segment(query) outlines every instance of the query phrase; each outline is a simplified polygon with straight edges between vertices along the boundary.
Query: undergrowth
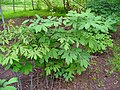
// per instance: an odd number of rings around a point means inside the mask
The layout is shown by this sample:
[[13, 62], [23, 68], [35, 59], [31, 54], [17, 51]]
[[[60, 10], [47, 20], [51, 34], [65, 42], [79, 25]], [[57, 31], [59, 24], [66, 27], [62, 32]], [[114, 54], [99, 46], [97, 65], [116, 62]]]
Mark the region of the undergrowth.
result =
[[[41, 16], [50, 16], [48, 15], [57, 16], [65, 16], [65, 13], [62, 13], [62, 14], [58, 12], [53, 13], [55, 12], [51, 12], [47, 10], [28, 10], [26, 11], [20, 11], [12, 12], [14, 11], [3, 12], [3, 14], [6, 20], [7, 19], [13, 18], [26, 17], [35, 16], [35, 14], [37, 14]], [[0, 15], [0, 19], [1, 21], [1, 17]]]
[[112, 72], [116, 72], [120, 73], [120, 46], [116, 45], [114, 45], [113, 50], [113, 57], [109, 60], [111, 65], [111, 74]]

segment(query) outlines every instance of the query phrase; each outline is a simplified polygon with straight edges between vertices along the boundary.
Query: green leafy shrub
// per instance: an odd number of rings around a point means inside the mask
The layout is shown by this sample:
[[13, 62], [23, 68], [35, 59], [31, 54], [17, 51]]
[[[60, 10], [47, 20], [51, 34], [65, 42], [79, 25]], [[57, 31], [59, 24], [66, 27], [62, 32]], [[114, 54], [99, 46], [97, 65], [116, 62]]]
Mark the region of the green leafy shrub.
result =
[[76, 34], [78, 37], [76, 38], [79, 38], [80, 42], [84, 47], [85, 45], [86, 50], [93, 53], [96, 52], [100, 52], [106, 49], [107, 46], [113, 46], [111, 37], [110, 32], [113, 32], [117, 30], [112, 26], [117, 22], [115, 21], [110, 18], [106, 20], [106, 19], [101, 16], [96, 16], [92, 13], [89, 13], [92, 11], [89, 9], [85, 12], [81, 12], [81, 14], [79, 14], [76, 12], [74, 12], [72, 11], [67, 14], [69, 16], [67, 22], [68, 20], [68, 25], [72, 25], [73, 26], [73, 30], [77, 32]]
[[118, 14], [120, 11], [120, 2], [117, 2], [117, 0], [93, 0], [89, 2], [88, 2], [87, 6], [86, 4], [87, 8], [91, 8], [93, 12], [94, 12], [100, 15], [103, 14], [111, 15], [112, 14]]
[[61, 14], [66, 13], [66, 12], [63, 7], [53, 7], [53, 10], [49, 10], [49, 11], [61, 13]]
[[8, 81], [4, 79], [0, 79], [0, 90], [17, 90], [14, 86], [10, 86], [10, 84], [18, 82], [17, 78], [14, 77], [9, 80]]
[[8, 31], [4, 30], [0, 32], [0, 44], [1, 44], [0, 48], [1, 52], [0, 57], [0, 63], [3, 65], [7, 66], [6, 69], [11, 68], [14, 72], [18, 72], [27, 74], [33, 70], [31, 69], [38, 67], [42, 67], [43, 71], [45, 71], [45, 76], [53, 75], [57, 78], [60, 77], [64, 77], [67, 81], [72, 79], [76, 73], [80, 74], [84, 71], [85, 71], [89, 64], [90, 54], [96, 52], [100, 52], [106, 49], [106, 47], [111, 46], [112, 46], [112, 41], [110, 33], [112, 28], [113, 23], [115, 22], [110, 19], [106, 19], [100, 16], [96, 16], [88, 10], [87, 11], [80, 14], [71, 10], [64, 19], [63, 17], [59, 17], [61, 18], [48, 16], [46, 19], [44, 19], [36, 15], [37, 18], [31, 20], [27, 20], [22, 23], [24, 24], [28, 22], [32, 22], [31, 23], [28, 27], [23, 25], [19, 27], [9, 29]]

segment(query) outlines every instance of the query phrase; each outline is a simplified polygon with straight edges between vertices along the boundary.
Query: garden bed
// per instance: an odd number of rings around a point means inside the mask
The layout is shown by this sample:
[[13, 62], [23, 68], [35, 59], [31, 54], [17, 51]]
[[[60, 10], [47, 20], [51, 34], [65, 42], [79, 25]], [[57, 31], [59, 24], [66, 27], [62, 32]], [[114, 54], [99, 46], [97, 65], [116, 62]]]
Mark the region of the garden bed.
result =
[[[113, 72], [112, 74], [110, 73], [111, 69], [111, 67], [109, 63], [108, 62], [109, 58], [112, 57], [112, 52], [111, 48], [110, 48], [105, 51], [105, 52], [101, 54], [97, 54], [93, 55], [90, 62], [90, 66], [86, 69], [88, 70], [84, 72], [80, 75], [76, 75], [72, 82], [65, 82], [62, 78], [60, 79], [50, 79], [49, 82], [49, 90], [119, 90], [120, 86], [120, 73]], [[32, 73], [33, 77], [33, 90], [45, 90], [45, 78], [42, 77], [41, 72], [41, 68], [39, 69], [34, 69], [34, 72]], [[29, 90], [30, 84], [30, 75], [21, 75], [20, 78], [21, 78], [23, 90]], [[14, 76], [16, 75], [10, 70], [9, 70], [5, 72], [2, 66], [0, 66], [0, 78], [6, 78], [8, 79]], [[118, 30], [115, 34], [114, 32], [112, 38], [113, 38], [115, 42], [114, 43], [119, 45], [120, 47], [120, 40], [119, 42], [120, 36], [120, 27], [118, 27]], [[16, 25], [21, 25], [21, 24], [26, 18], [20, 18], [12, 20], [16, 23], [12, 23]]]

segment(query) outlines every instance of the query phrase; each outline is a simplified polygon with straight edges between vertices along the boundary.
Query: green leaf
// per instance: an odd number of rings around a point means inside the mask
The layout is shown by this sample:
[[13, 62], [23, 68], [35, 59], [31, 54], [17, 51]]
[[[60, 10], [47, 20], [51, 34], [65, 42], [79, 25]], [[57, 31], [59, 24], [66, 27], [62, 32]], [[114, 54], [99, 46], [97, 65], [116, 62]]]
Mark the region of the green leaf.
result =
[[17, 72], [21, 69], [15, 66], [11, 69], [15, 72]]
[[4, 65], [8, 64], [8, 63], [10, 59], [8, 56], [2, 63], [2, 65]]
[[88, 24], [85, 24], [85, 29], [91, 28], [90, 27], [90, 23], [86, 23]]
[[41, 25], [37, 25], [36, 27], [35, 25], [35, 29], [36, 33], [41, 32], [42, 28], [42, 26]]
[[76, 43], [76, 47], [78, 48], [80, 43], [79, 42], [78, 40]]
[[49, 67], [47, 67], [45, 69], [46, 73], [46, 77], [47, 76], [51, 74], [51, 71]]
[[18, 79], [15, 77], [12, 78], [8, 81], [4, 83], [4, 86], [6, 86], [10, 84], [18, 82]]
[[76, 57], [75, 53], [70, 53], [70, 57], [75, 60], [77, 60], [77, 55]]
[[66, 52], [69, 48], [69, 44], [67, 42], [64, 46], [64, 50], [65, 48]]
[[0, 47], [0, 50], [3, 52], [5, 52], [5, 49], [2, 47]]
[[0, 85], [1, 85], [7, 80], [4, 79], [0, 79]]
[[2, 64], [4, 59], [4, 55], [0, 54], [0, 64]]
[[68, 56], [67, 56], [65, 60], [68, 65], [71, 63], [72, 63], [72, 58]]
[[90, 13], [91, 11], [91, 9], [87, 9], [86, 12], [86, 13]]
[[39, 40], [39, 42], [45, 42], [45, 38], [46, 40], [45, 36], [42, 36]]
[[84, 60], [81, 61], [81, 66], [85, 66], [83, 67], [87, 68], [89, 64], [88, 61]]
[[61, 42], [59, 43], [63, 43], [65, 40], [65, 38], [61, 38], [57, 40]]
[[57, 59], [58, 57], [57, 50], [55, 49], [53, 49], [52, 52], [54, 58]]
[[68, 57], [69, 52], [68, 54], [68, 52], [64, 52], [64, 53], [61, 58], [63, 58], [63, 59], [67, 57]]
[[8, 86], [0, 88], [0, 90], [18, 90], [13, 86]]
[[7, 38], [6, 40], [4, 40], [6, 44], [9, 44], [9, 42]]
[[58, 55], [62, 55], [64, 51], [65, 50], [59, 50], [58, 53]]
[[47, 27], [43, 26], [42, 28], [46, 33], [48, 31]]
[[77, 72], [80, 76], [82, 72], [81, 68], [80, 67], [79, 69], [78, 67]]
[[91, 41], [89, 41], [89, 46], [90, 48], [94, 48], [94, 45], [92, 44], [95, 44]]
[[80, 38], [80, 42], [82, 45], [86, 45], [87, 42], [84, 37], [82, 37]]
[[11, 65], [10, 64], [6, 66], [5, 69], [6, 70], [10, 69]]
[[28, 20], [26, 20], [21, 23], [23, 24], [25, 24], [30, 21]]
[[40, 16], [36, 14], [35, 15], [39, 20], [40, 18]]
[[90, 56], [91, 57], [90, 55], [91, 54], [86, 51], [82, 51], [80, 54], [82, 58], [80, 59], [84, 60], [89, 61]]
[[26, 62], [25, 67], [22, 67], [20, 71], [21, 73], [25, 73], [26, 75], [30, 73], [28, 72], [32, 72], [32, 68], [33, 68], [32, 64], [28, 62]]
[[59, 65], [55, 65], [53, 68], [54, 72], [60, 71], [59, 70], [60, 66]]

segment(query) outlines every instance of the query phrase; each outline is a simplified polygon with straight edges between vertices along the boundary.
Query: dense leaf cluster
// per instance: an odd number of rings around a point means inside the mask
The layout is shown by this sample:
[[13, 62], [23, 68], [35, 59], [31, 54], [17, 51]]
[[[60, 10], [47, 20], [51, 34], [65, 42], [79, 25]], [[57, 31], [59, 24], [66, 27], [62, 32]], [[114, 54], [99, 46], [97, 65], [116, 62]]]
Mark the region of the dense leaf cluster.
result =
[[118, 14], [120, 11], [120, 4], [119, 0], [93, 0], [89, 2], [88, 1], [87, 8], [91, 8], [93, 12], [94, 12], [100, 15], [103, 14], [111, 15], [112, 14]]
[[33, 68], [37, 68], [42, 67], [43, 71], [45, 71], [45, 75], [53, 75], [57, 78], [59, 77], [63, 77], [67, 80], [71, 80], [74, 76], [76, 73], [80, 74], [84, 71], [85, 71], [89, 64], [90, 54], [96, 52], [100, 52], [106, 49], [106, 47], [111, 46], [112, 46], [112, 41], [110, 33], [113, 29], [112, 26], [115, 22], [110, 19], [106, 19], [100, 16], [96, 16], [88, 10], [85, 12], [80, 13], [82, 14], [76, 13], [78, 12], [70, 11], [67, 15], [67, 17], [53, 17], [49, 16], [46, 18], [42, 18], [36, 15], [36, 18], [31, 20], [27, 20], [22, 23], [24, 24], [28, 22], [32, 23], [28, 26], [23, 25], [19, 27], [12, 28], [8, 30], [4, 30], [0, 32], [0, 60], [0, 64], [7, 66], [6, 69], [11, 68], [14, 72], [18, 72], [27, 74], [30, 72], [32, 72]]

